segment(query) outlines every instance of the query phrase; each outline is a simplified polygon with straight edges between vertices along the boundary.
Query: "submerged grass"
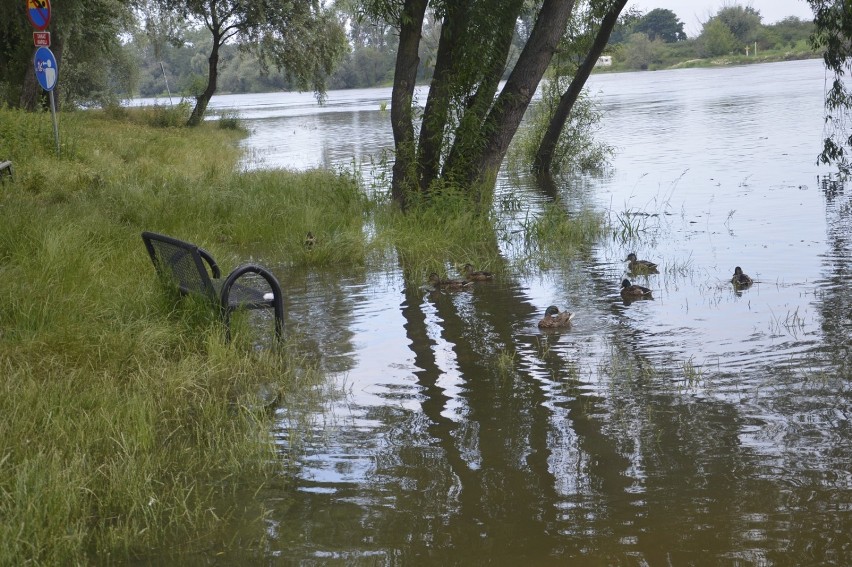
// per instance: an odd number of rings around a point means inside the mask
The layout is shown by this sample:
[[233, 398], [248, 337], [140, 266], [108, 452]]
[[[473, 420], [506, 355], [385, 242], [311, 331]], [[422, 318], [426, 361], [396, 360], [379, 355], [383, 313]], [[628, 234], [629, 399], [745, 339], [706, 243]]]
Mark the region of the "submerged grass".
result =
[[497, 238], [499, 231], [496, 220], [493, 214], [476, 210], [465, 197], [448, 193], [436, 197], [431, 203], [416, 206], [404, 214], [392, 207], [384, 207], [377, 211], [376, 220], [377, 236], [376, 245], [382, 249], [393, 248], [406, 278], [410, 280], [424, 280], [433, 271], [442, 276], [446, 275], [457, 276], [459, 268], [468, 262], [480, 269], [499, 270], [499, 248]]

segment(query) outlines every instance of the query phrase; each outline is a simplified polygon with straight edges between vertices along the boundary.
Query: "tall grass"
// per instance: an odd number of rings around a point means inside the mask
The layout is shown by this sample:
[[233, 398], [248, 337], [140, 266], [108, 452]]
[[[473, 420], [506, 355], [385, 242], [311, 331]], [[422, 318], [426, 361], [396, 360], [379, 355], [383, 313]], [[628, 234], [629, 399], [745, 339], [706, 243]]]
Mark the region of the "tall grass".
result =
[[496, 269], [499, 257], [498, 235], [501, 229], [494, 215], [481, 210], [470, 202], [467, 196], [451, 190], [445, 190], [438, 194], [434, 194], [428, 202], [417, 203], [404, 214], [390, 206], [378, 208], [375, 217], [377, 230], [376, 247], [383, 250], [394, 249], [406, 278], [425, 278], [429, 273], [434, 271], [442, 275], [460, 267], [469, 262], [480, 268]]
[[[171, 546], [206, 549], [232, 516], [242, 513], [229, 494], [259, 485], [281, 465], [270, 436], [269, 389], [283, 396], [320, 377], [286, 349], [256, 352], [241, 341], [226, 345], [219, 322], [208, 305], [166, 292], [155, 277], [140, 238], [141, 230], [157, 230], [198, 243], [211, 251], [224, 268], [250, 256], [273, 266], [288, 262], [319, 262], [364, 256], [363, 223], [364, 205], [353, 181], [332, 173], [241, 173], [236, 170], [238, 131], [207, 125], [197, 129], [153, 128], [135, 113], [79, 113], [60, 116], [61, 158], [56, 155], [49, 115], [0, 110], [0, 157], [14, 161], [15, 179], [0, 186], [0, 465], [0, 564], [80, 564], [97, 556], [119, 561]], [[309, 228], [320, 237], [311, 257], [300, 244]], [[263, 537], [261, 512], [247, 520], [250, 533]]]

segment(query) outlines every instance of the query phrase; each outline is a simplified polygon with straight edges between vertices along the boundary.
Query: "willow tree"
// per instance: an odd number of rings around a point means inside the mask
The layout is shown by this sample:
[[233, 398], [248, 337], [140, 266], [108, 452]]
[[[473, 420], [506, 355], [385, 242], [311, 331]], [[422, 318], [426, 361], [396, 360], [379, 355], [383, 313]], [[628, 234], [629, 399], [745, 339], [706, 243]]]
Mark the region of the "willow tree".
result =
[[197, 125], [202, 121], [209, 102], [217, 89], [220, 48], [230, 41], [255, 54], [262, 66], [273, 65], [286, 74], [299, 90], [312, 90], [320, 95], [325, 92], [327, 78], [346, 51], [346, 36], [334, 13], [319, 0], [156, 0], [161, 8], [173, 11], [188, 19], [201, 22], [211, 33], [211, 50], [208, 59], [208, 77], [204, 90], [196, 96], [196, 103], [189, 120], [189, 125]]
[[811, 40], [815, 48], [823, 50], [823, 57], [826, 68], [834, 74], [834, 80], [825, 95], [825, 134], [823, 149], [818, 158], [819, 162], [827, 164], [835, 163], [843, 174], [852, 173], [852, 161], [849, 154], [852, 149], [852, 134], [849, 127], [850, 113], [852, 113], [852, 95], [845, 75], [852, 70], [852, 7], [849, 2], [841, 0], [809, 0], [809, 4], [814, 11], [815, 30]]
[[[573, 0], [543, 0], [539, 2], [520, 0], [364, 0], [369, 12], [394, 24], [400, 32], [391, 103], [391, 118], [395, 152], [391, 187], [394, 200], [405, 208], [413, 199], [450, 186], [460, 189], [479, 202], [485, 202], [492, 192], [501, 162], [560, 40], [575, 4]], [[417, 128], [415, 124], [420, 101], [415, 100], [415, 82], [421, 61], [418, 54], [426, 10], [433, 10], [442, 25], [432, 78]], [[526, 20], [534, 22], [516, 62], [500, 88], [507, 66], [517, 22]]]
[[569, 70], [572, 78], [567, 88], [560, 97], [558, 103], [554, 105], [553, 113], [535, 156], [532, 167], [538, 174], [547, 176], [551, 173], [555, 151], [566, 124], [587, 80], [609, 40], [612, 31], [617, 23], [620, 14], [628, 0], [613, 0], [609, 2], [600, 2], [590, 7], [588, 20], [576, 37], [567, 37], [565, 43], [569, 44], [567, 50], [577, 54], [577, 65]]

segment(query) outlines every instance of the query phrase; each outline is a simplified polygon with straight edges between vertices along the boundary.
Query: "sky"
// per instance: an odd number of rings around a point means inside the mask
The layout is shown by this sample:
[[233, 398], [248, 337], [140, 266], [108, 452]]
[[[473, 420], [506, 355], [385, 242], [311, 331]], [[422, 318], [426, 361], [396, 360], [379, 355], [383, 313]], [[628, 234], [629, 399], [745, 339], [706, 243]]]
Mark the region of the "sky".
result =
[[656, 8], [662, 8], [670, 10], [675, 13], [684, 24], [684, 30], [690, 38], [697, 37], [701, 33], [702, 23], [706, 21], [722, 7], [736, 5], [749, 6], [758, 10], [762, 17], [762, 24], [772, 24], [789, 16], [795, 16], [801, 19], [810, 20], [814, 17], [807, 0], [631, 0], [625, 8], [635, 7], [646, 13]]

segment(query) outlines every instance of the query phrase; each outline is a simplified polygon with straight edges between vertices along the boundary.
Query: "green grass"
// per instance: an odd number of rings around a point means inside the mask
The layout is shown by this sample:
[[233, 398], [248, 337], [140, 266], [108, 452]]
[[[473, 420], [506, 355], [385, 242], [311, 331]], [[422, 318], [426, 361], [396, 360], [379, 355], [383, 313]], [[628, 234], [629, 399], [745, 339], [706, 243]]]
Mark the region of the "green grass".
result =
[[442, 275], [448, 274], [456, 278], [462, 266], [468, 262], [480, 269], [499, 270], [500, 259], [497, 235], [501, 230], [494, 215], [480, 212], [462, 196], [449, 192], [433, 197], [432, 203], [416, 205], [404, 214], [389, 206], [378, 208], [375, 217], [377, 250], [394, 251], [407, 279], [425, 281], [428, 274], [434, 271]]
[[[365, 204], [353, 180], [330, 172], [288, 173], [237, 173], [239, 131], [205, 125], [198, 129], [156, 128], [136, 112], [91, 112], [60, 115], [61, 158], [56, 155], [49, 115], [0, 110], [0, 157], [14, 161], [15, 179], [0, 186], [0, 431], [0, 564], [79, 564], [96, 557], [129, 558], [174, 545], [183, 549], [208, 549], [210, 542], [228, 541], [219, 531], [241, 510], [229, 495], [240, 489], [251, 493], [279, 468], [283, 457], [274, 454], [271, 417], [266, 410], [270, 390], [284, 396], [322, 377], [290, 349], [256, 351], [242, 334], [230, 345], [223, 342], [221, 325], [208, 305], [191, 299], [181, 300], [160, 286], [142, 246], [141, 230], [162, 231], [197, 243], [210, 250], [224, 268], [250, 257], [280, 269], [279, 257], [295, 263], [354, 261], [364, 257], [363, 220]], [[316, 249], [308, 253], [301, 244], [308, 228], [320, 237]], [[264, 537], [260, 511], [246, 520], [260, 539]]]

